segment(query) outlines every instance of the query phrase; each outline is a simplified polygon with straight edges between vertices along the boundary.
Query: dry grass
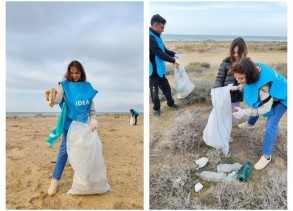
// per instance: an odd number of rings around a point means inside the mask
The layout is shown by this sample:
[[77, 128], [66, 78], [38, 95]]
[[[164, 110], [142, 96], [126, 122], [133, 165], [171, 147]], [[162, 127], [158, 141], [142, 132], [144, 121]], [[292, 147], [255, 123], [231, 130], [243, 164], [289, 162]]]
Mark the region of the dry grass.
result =
[[273, 167], [275, 168], [270, 168], [266, 175], [259, 180], [246, 183], [241, 183], [236, 180], [229, 183], [226, 182], [220, 183], [210, 189], [209, 191], [211, 195], [213, 203], [210, 209], [228, 209], [232, 210], [249, 209], [274, 210], [287, 209], [287, 185], [286, 168], [279, 167]]
[[268, 210], [287, 209], [287, 178], [286, 167], [276, 167], [268, 169], [267, 175], [263, 176], [260, 184], [257, 185], [257, 194], [255, 201], [256, 201], [254, 204], [257, 209]]
[[192, 183], [191, 176], [191, 169], [189, 165], [181, 164], [182, 165], [175, 167], [177, 168], [172, 168], [168, 166], [163, 167], [159, 175], [154, 175], [150, 177], [150, 209], [184, 209], [189, 206], [190, 202], [190, 191]]
[[[204, 156], [210, 159], [208, 165], [202, 169], [207, 170], [215, 171], [217, 164], [229, 161], [237, 160], [237, 155], [229, 158], [225, 157], [220, 150], [216, 150], [209, 147], [202, 143], [202, 132], [208, 119], [203, 119], [201, 113], [197, 110], [185, 110], [172, 119], [172, 126], [165, 137], [164, 143], [177, 159], [176, 166], [172, 163], [168, 164], [155, 173], [150, 176], [150, 209], [165, 209], [169, 210], [196, 209], [230, 209], [234, 210], [245, 209], [261, 209], [265, 210], [278, 209], [287, 209], [287, 167], [279, 164], [272, 162], [268, 168], [258, 173], [252, 168], [251, 177], [247, 183], [242, 183], [236, 180], [229, 183], [225, 182], [218, 183], [204, 182], [204, 189], [199, 193], [194, 193], [194, 184], [199, 181], [195, 174], [196, 171], [194, 161], [200, 157]], [[254, 129], [256, 130], [234, 129], [233, 136], [237, 136], [240, 145], [245, 149], [246, 157], [250, 157], [261, 153], [261, 149], [264, 135], [264, 130]], [[274, 151], [274, 156], [280, 156], [285, 158], [287, 155], [286, 139], [287, 141], [287, 131], [280, 128]], [[156, 133], [152, 138], [153, 142], [161, 137], [160, 133]]]
[[[260, 155], [263, 144], [265, 132], [265, 129], [260, 130], [258, 129], [251, 130], [247, 129], [240, 129], [242, 130], [237, 130], [233, 132], [233, 136], [236, 136], [240, 138], [242, 147], [246, 150], [245, 151], [247, 157], [251, 157], [254, 155], [258, 154]], [[287, 130], [285, 129], [279, 129], [277, 137], [275, 142], [275, 146], [273, 150], [274, 156], [278, 156], [282, 158], [283, 160], [287, 161]]]
[[212, 206], [210, 205], [212, 209], [227, 209], [231, 210], [246, 209], [251, 209], [252, 207], [251, 208], [252, 201], [254, 197], [254, 193], [252, 185], [248, 183], [241, 183], [237, 180], [235, 180], [231, 182], [226, 182], [218, 183], [215, 187], [211, 187], [209, 191], [213, 202]]
[[[206, 120], [203, 120], [199, 112], [195, 111], [187, 110], [175, 117], [172, 122], [173, 128], [169, 133], [168, 135], [170, 142], [171, 149], [172, 149], [174, 153], [179, 153], [183, 154], [190, 153], [194, 153], [197, 148], [199, 148], [199, 147], [202, 142], [202, 132], [206, 125]], [[203, 121], [198, 121], [200, 119]]]
[[196, 103], [209, 102], [211, 102], [211, 95], [210, 95], [212, 87], [213, 87], [214, 83], [214, 81], [210, 80], [198, 80], [194, 83], [195, 85], [195, 87], [193, 91], [185, 98], [180, 100], [181, 103], [182, 101], [182, 104], [189, 105]]
[[193, 72], [202, 74], [203, 73], [207, 72], [210, 67], [210, 64], [205, 62], [202, 63], [198, 62], [193, 62], [186, 66], [185, 70], [187, 71], [185, 72]]
[[213, 148], [209, 150], [206, 155], [209, 159], [209, 167], [213, 169], [216, 169], [216, 166], [221, 163], [222, 159], [223, 158], [225, 157], [222, 151], [217, 149], [213, 149]]

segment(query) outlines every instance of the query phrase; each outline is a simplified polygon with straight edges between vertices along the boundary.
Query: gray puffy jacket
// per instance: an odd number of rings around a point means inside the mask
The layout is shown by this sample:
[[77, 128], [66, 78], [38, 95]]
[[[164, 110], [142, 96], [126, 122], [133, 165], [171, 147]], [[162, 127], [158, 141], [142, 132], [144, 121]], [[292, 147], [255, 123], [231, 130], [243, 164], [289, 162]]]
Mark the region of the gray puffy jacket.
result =
[[[238, 83], [234, 76], [234, 75], [230, 70], [231, 63], [230, 58], [231, 57], [226, 57], [222, 62], [219, 68], [219, 71], [215, 81], [214, 88], [226, 86], [229, 84], [239, 85], [238, 84]], [[243, 93], [239, 91], [235, 91], [231, 92], [231, 101], [232, 103], [236, 102], [243, 101]]]

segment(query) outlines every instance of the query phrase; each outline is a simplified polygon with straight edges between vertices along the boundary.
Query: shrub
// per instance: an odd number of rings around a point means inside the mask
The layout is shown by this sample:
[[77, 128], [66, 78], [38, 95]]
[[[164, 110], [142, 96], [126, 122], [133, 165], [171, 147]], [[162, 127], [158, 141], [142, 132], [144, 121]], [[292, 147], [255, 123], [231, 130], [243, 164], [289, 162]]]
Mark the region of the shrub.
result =
[[210, 64], [205, 62], [202, 63], [198, 62], [195, 62], [188, 64], [185, 69], [187, 73], [188, 72], [192, 72], [201, 73], [208, 71], [209, 67], [210, 69]]
[[287, 46], [281, 46], [276, 50], [287, 51]]
[[266, 175], [263, 176], [260, 182], [261, 183], [256, 183], [257, 187], [256, 194], [256, 196], [254, 200], [254, 206], [256, 209], [269, 210], [276, 210], [287, 209], [287, 175], [286, 168], [285, 166], [281, 167], [273, 166], [273, 168], [269, 168]]
[[209, 158], [209, 167], [214, 168], [212, 169], [216, 169], [216, 166], [221, 163], [221, 161], [224, 156], [223, 152], [221, 150], [217, 149], [212, 149], [207, 152], [206, 157]]
[[180, 114], [176, 117], [174, 118], [172, 123], [173, 127], [170, 131], [168, 135], [170, 142], [171, 149], [172, 149], [174, 153], [180, 153], [184, 154], [189, 153], [194, 153], [197, 147], [198, 148], [200, 144], [201, 142], [202, 144], [202, 132], [205, 127], [206, 123], [207, 120], [203, 119], [198, 111], [194, 110], [193, 111], [189, 110], [187, 110]]
[[187, 164], [182, 164], [174, 168], [168, 166], [164, 166], [161, 170], [159, 174], [150, 178], [150, 209], [184, 209], [189, 206], [190, 202], [190, 190], [192, 185], [191, 176], [191, 169]]
[[250, 181], [247, 183], [241, 183], [237, 180], [230, 182], [225, 182], [219, 183], [213, 187], [209, 191], [211, 196], [214, 203], [210, 204], [209, 203], [210, 209], [227, 209], [234, 210], [247, 209], [270, 210], [274, 210], [287, 209], [287, 176], [285, 167], [280, 167], [278, 168], [274, 166], [274, 168], [270, 168], [263, 177], [254, 182], [255, 181]]
[[253, 189], [251, 184], [247, 183], [241, 183], [237, 180], [234, 180], [230, 182], [222, 182], [211, 188], [209, 191], [211, 194], [212, 199], [213, 203], [210, 208], [217, 209], [227, 209], [231, 210], [248, 209], [252, 209], [251, 204], [254, 197]]
[[195, 87], [193, 91], [185, 98], [180, 100], [183, 104], [185, 104], [189, 105], [194, 103], [211, 102], [211, 95], [210, 95], [212, 87], [213, 87], [214, 81], [208, 80], [200, 81], [200, 80], [195, 82]]

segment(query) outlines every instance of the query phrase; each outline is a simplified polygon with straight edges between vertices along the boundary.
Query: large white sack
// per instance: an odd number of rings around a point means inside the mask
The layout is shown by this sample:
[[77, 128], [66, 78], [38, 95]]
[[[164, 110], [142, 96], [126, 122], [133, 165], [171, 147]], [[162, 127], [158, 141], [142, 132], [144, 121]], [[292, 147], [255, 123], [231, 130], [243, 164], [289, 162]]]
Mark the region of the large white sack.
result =
[[230, 90], [228, 86], [224, 86], [226, 87], [221, 87], [212, 89], [211, 92], [213, 108], [211, 112], [209, 117], [208, 122], [203, 132], [203, 139], [206, 144], [213, 147], [217, 149], [221, 149], [227, 157], [229, 150], [229, 141], [231, 133], [232, 125], [232, 118], [231, 103]]
[[129, 124], [132, 126], [136, 125], [135, 124], [135, 119], [136, 118], [132, 117], [131, 116]]
[[176, 59], [180, 64], [178, 68], [174, 65], [174, 72], [176, 91], [177, 89], [178, 94], [177, 98], [179, 99], [183, 99], [187, 97], [193, 90], [195, 86], [194, 85], [189, 78], [186, 73], [183, 62], [181, 59]]
[[74, 175], [72, 187], [68, 192], [70, 194], [100, 194], [109, 191], [110, 187], [107, 181], [106, 169], [105, 164], [103, 157], [102, 150], [102, 144], [99, 137], [97, 132], [92, 132], [90, 125], [81, 122], [73, 121], [69, 129], [67, 136], [67, 152], [69, 161], [74, 171]]

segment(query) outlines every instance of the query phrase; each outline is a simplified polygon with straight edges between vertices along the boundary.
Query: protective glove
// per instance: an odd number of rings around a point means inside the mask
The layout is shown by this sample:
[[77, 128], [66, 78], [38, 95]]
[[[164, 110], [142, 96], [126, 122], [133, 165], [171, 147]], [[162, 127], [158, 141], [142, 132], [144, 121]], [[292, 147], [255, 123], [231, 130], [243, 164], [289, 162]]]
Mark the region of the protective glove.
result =
[[180, 55], [176, 53], [174, 56], [175, 57], [179, 59], [180, 57]]
[[238, 86], [232, 85], [234, 84], [228, 84], [230, 85], [226, 85], [229, 87], [230, 91], [234, 91], [238, 90]]
[[93, 133], [95, 129], [97, 132], [98, 126], [98, 121], [96, 119], [92, 118], [91, 121], [91, 125], [92, 131]]
[[238, 112], [233, 112], [232, 114], [236, 119], [240, 119], [246, 115], [247, 115], [246, 112], [246, 110], [239, 107], [234, 107], [234, 111], [235, 110]]
[[176, 60], [173, 64], [178, 68], [180, 65], [181, 64], [177, 61]]

